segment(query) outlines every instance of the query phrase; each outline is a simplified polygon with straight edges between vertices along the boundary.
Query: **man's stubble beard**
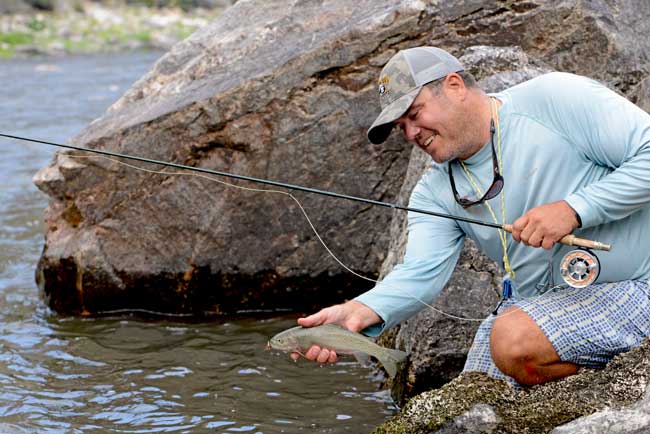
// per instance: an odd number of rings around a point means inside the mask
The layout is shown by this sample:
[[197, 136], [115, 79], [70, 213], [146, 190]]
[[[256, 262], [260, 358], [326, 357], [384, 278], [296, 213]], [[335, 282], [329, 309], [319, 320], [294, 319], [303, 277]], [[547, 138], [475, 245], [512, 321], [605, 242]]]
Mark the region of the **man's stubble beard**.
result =
[[441, 160], [435, 162], [443, 163], [454, 160], [458, 158], [468, 158], [480, 150], [484, 144], [479, 137], [479, 122], [475, 118], [474, 113], [468, 113], [457, 108], [453, 108], [450, 118], [452, 123], [458, 126], [454, 128], [455, 133], [451, 131], [447, 141], [447, 155], [443, 155]]

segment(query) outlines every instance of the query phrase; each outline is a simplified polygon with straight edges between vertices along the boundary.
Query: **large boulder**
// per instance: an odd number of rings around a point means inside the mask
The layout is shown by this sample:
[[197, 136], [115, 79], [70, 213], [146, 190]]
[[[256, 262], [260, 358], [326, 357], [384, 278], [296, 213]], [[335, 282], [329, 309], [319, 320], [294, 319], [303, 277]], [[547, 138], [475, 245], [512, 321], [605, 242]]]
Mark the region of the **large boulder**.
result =
[[[515, 2], [460, 0], [445, 2], [370, 0], [349, 1], [341, 0], [240, 1], [210, 25], [176, 46], [101, 118], [91, 124], [71, 143], [322, 188], [387, 201], [395, 201], [408, 165], [409, 148], [397, 136], [374, 148], [365, 142], [365, 130], [378, 112], [375, 78], [386, 61], [399, 49], [420, 45], [437, 45], [459, 54], [471, 44], [521, 45], [523, 50], [560, 69], [588, 74], [626, 90], [648, 71], [649, 48], [638, 39], [649, 24], [642, 19], [649, 6], [642, 0], [598, 2], [580, 0]], [[60, 153], [50, 166], [36, 175], [36, 184], [52, 198], [46, 214], [46, 243], [36, 277], [52, 308], [62, 313], [92, 313], [116, 309], [143, 309], [180, 313], [229, 312], [244, 309], [309, 308], [350, 297], [369, 285], [344, 271], [327, 253], [302, 217], [298, 205], [285, 195], [246, 192], [195, 177], [147, 173], [101, 159], [79, 159]], [[325, 240], [344, 263], [372, 277], [382, 264], [389, 239], [390, 216], [384, 210], [310, 195], [296, 194]]]
[[[174, 47], [133, 88], [71, 142], [75, 144], [335, 191], [385, 201], [396, 199], [411, 149], [396, 137], [379, 148], [368, 145], [364, 132], [378, 111], [374, 80], [387, 57], [378, 46], [388, 35], [399, 34], [417, 23], [413, 4], [369, 1], [288, 2], [278, 1], [240, 1], [211, 25]], [[370, 284], [348, 273], [327, 253], [303, 216], [301, 207], [286, 194], [262, 192], [249, 189], [279, 190], [249, 183], [234, 182], [250, 190], [242, 190], [203, 178], [144, 172], [101, 158], [75, 158], [63, 152], [35, 177], [36, 184], [52, 198], [46, 213], [47, 239], [36, 277], [52, 308], [59, 312], [89, 314], [118, 309], [144, 309], [172, 313], [225, 313], [255, 309], [308, 309], [350, 297]], [[381, 208], [319, 196], [294, 193], [321, 236], [342, 262], [357, 271], [376, 276], [389, 242], [390, 213]], [[358, 36], [374, 33], [377, 39]], [[149, 170], [161, 167], [139, 164]]]

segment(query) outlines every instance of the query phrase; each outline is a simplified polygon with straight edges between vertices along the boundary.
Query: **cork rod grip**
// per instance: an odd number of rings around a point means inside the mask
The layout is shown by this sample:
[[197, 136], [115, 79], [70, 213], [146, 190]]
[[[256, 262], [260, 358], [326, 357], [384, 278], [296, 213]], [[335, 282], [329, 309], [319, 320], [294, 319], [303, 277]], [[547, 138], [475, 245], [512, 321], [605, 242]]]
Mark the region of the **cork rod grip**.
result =
[[[558, 241], [564, 245], [570, 246], [574, 246], [583, 247], [595, 250], [610, 251], [612, 247], [608, 244], [605, 244], [600, 242], [576, 237], [572, 234], [568, 234]], [[509, 233], [512, 233], [512, 224], [506, 224], [502, 226], [503, 230]]]

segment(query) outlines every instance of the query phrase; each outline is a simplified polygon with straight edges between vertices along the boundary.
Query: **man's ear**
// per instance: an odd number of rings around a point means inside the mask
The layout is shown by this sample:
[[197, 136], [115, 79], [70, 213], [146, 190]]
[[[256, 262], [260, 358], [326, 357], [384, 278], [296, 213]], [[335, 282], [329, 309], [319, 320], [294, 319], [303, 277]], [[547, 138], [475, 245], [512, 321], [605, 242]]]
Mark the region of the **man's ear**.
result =
[[467, 92], [467, 88], [465, 85], [464, 81], [459, 74], [455, 73], [448, 74], [443, 83], [443, 86], [450, 96], [453, 95], [463, 100], [466, 96]]

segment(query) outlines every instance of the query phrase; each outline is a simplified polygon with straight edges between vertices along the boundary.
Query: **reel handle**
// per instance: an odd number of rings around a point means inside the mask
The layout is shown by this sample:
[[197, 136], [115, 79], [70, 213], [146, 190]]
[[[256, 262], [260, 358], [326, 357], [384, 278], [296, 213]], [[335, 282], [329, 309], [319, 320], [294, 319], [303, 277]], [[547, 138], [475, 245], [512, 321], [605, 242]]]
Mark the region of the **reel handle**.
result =
[[[576, 237], [575, 235], [571, 234], [565, 236], [559, 240], [560, 243], [569, 246], [575, 246], [582, 247], [595, 250], [610, 251], [612, 247], [610, 244], [605, 244], [600, 242]], [[512, 233], [512, 224], [504, 224], [501, 228], [508, 233]]]

